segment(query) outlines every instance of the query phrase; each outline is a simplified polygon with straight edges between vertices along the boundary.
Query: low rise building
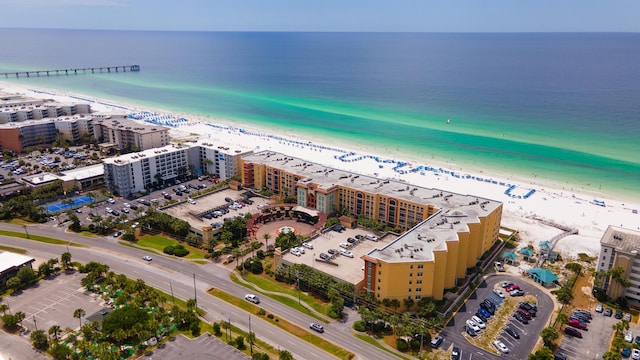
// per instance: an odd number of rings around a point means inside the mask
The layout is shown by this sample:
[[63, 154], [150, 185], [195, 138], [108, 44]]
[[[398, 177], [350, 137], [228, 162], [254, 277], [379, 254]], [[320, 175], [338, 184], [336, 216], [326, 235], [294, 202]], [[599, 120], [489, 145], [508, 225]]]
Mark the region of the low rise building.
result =
[[117, 150], [122, 150], [141, 151], [163, 147], [169, 145], [169, 132], [168, 128], [157, 125], [152, 126], [128, 119], [124, 115], [121, 117], [114, 116], [94, 119], [93, 126], [94, 137], [101, 143], [107, 143]]
[[2, 252], [0, 255], [0, 288], [2, 288], [6, 285], [6, 281], [10, 278], [15, 276], [21, 268], [26, 267], [32, 268], [32, 263], [36, 260], [30, 257], [19, 254], [8, 252]]

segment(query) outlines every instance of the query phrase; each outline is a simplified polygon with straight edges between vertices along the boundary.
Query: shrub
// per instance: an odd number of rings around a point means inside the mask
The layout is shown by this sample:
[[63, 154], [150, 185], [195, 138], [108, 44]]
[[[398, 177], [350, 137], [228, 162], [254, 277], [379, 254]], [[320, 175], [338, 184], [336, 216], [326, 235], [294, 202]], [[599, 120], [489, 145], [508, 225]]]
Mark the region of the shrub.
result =
[[364, 332], [366, 330], [365, 328], [365, 323], [361, 320], [357, 320], [359, 321], [354, 322], [353, 329], [360, 332]]
[[173, 247], [176, 249], [184, 249], [184, 246], [180, 244], [178, 244]]
[[404, 352], [408, 351], [409, 347], [407, 343], [404, 339], [397, 339], [396, 342], [396, 346], [399, 351]]
[[175, 250], [174, 246], [168, 245], [170, 246], [166, 246], [163, 250], [163, 252], [169, 255], [173, 255]]
[[271, 314], [269, 314], [266, 316], [270, 319], [273, 319], [274, 317], [274, 315], [270, 313]]
[[238, 336], [235, 340], [236, 347], [240, 350], [241, 350], [245, 349], [244, 338], [243, 336]]
[[421, 343], [420, 340], [416, 339], [412, 339], [409, 344], [411, 349], [415, 351], [415, 350], [419, 350], [420, 348]]
[[219, 336], [221, 335], [221, 331], [220, 324], [216, 322], [216, 323], [213, 324], [213, 331], [215, 336]]
[[188, 250], [184, 248], [179, 248], [175, 247], [174, 251], [174, 255], [179, 257], [183, 257], [189, 254], [189, 250]]
[[262, 308], [260, 308], [257, 313], [258, 315], [262, 315], [261, 316], [266, 314], [266, 311]]
[[258, 250], [256, 253], [256, 255], [259, 260], [263, 260], [266, 257], [264, 251], [262, 250]]

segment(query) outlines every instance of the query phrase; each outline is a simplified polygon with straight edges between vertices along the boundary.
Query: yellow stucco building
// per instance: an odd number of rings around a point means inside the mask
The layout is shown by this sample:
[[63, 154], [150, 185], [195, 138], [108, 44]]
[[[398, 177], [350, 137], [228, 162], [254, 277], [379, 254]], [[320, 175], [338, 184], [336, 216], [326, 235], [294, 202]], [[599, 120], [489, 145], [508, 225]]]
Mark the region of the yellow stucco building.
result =
[[403, 182], [378, 178], [326, 167], [320, 164], [274, 152], [265, 151], [243, 156], [242, 177], [244, 186], [257, 189], [267, 189], [275, 193], [297, 198], [297, 204], [330, 214], [342, 208], [356, 215], [361, 215], [404, 231], [399, 238], [381, 248], [373, 250], [361, 257], [364, 261], [363, 289], [373, 294], [378, 300], [389, 299], [403, 300], [409, 298], [417, 302], [423, 297], [442, 299], [445, 289], [456, 287], [456, 280], [464, 278], [467, 269], [475, 266], [477, 260], [491, 247], [498, 237], [502, 211], [502, 202], [412, 185]]

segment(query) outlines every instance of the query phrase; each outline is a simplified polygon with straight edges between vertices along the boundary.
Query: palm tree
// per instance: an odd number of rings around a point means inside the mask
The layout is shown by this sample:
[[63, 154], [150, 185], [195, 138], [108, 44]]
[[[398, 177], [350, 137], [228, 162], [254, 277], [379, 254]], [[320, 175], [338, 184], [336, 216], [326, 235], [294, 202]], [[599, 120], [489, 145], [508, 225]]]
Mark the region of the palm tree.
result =
[[86, 315], [85, 309], [79, 308], [74, 311], [73, 316], [74, 318], [78, 318], [79, 320], [79, 324], [80, 328], [82, 326], [81, 319], [82, 317]]
[[66, 269], [70, 269], [71, 267], [71, 254], [68, 252], [64, 252], [61, 256], [61, 260], [62, 266]]
[[0, 311], [4, 314], [2, 315], [6, 314], [9, 309], [9, 306], [6, 304], [0, 304]]
[[56, 342], [58, 341], [58, 337], [61, 330], [60, 326], [56, 325], [54, 325], [50, 327], [48, 331], [48, 334], [53, 336]]
[[268, 233], [264, 233], [266, 234], [263, 234], [263, 237], [265, 241], [265, 247], [267, 250], [268, 252], [268, 241], [271, 237], [272, 236]]

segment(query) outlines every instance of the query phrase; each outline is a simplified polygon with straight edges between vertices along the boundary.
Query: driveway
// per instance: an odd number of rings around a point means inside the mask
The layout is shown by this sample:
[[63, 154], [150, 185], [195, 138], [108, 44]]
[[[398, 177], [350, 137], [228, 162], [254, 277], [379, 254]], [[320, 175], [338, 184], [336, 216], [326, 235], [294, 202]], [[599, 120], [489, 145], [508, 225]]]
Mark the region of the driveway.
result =
[[[192, 340], [180, 335], [165, 343], [160, 345], [160, 348], [146, 354], [141, 359], [171, 360], [176, 359], [210, 359], [233, 360], [245, 360], [250, 358], [235, 348], [228, 345], [216, 337], [208, 334], [204, 334], [199, 337]], [[245, 341], [245, 346], [249, 346], [248, 342]]]
[[[588, 331], [578, 330], [584, 335], [582, 339], [564, 335], [558, 353], [566, 354], [569, 359], [577, 358], [575, 359], [602, 359], [602, 355], [608, 350], [609, 343], [613, 335], [613, 330], [612, 326], [621, 320], [616, 319], [613, 316], [609, 317], [603, 315], [603, 313], [597, 313], [591, 310], [592, 318], [588, 325]], [[640, 326], [636, 324], [630, 324], [630, 329], [635, 336], [640, 334]]]
[[[446, 349], [453, 345], [461, 349], [462, 355], [461, 359], [497, 359], [501, 358], [526, 359], [531, 352], [537, 341], [541, 330], [545, 327], [554, 308], [553, 300], [541, 289], [522, 277], [507, 275], [494, 275], [486, 278], [453, 318], [449, 322], [441, 333], [446, 338], [441, 347]], [[538, 306], [538, 314], [526, 326], [511, 317], [508, 325], [517, 329], [521, 336], [520, 340], [515, 340], [502, 331], [497, 338], [505, 344], [511, 351], [508, 355], [496, 355], [473, 345], [462, 335], [465, 322], [474, 315], [482, 302], [487, 298], [497, 301], [499, 298], [491, 291], [503, 281], [510, 281], [520, 286], [526, 295], [535, 296]], [[488, 326], [492, 326], [490, 320]]]

